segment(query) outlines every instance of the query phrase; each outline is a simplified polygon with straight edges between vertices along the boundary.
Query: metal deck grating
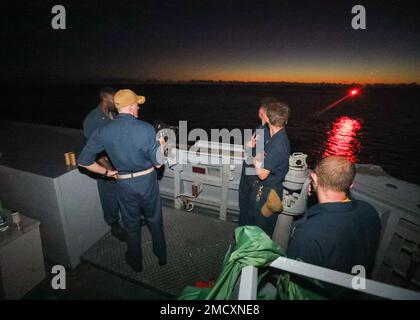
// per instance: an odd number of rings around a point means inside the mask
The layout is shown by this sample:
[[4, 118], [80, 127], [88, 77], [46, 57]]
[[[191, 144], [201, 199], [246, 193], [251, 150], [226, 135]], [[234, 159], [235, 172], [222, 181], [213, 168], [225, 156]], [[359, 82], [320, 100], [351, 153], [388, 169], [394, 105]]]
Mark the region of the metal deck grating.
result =
[[126, 244], [119, 241], [109, 233], [96, 243], [82, 256], [82, 260], [122, 277], [130, 281], [142, 284], [157, 290], [170, 296], [178, 296], [183, 288], [187, 285], [192, 285], [197, 281], [208, 281], [217, 278], [221, 270], [224, 257], [229, 247], [233, 242], [233, 231], [237, 224], [230, 222], [226, 222], [210, 217], [192, 212], [190, 213], [163, 206], [164, 225], [168, 254], [168, 264], [162, 267], [158, 265], [158, 260], [152, 251], [152, 245], [150, 232], [146, 226], [142, 227], [143, 267], [143, 271], [139, 273], [133, 272], [125, 262], [124, 255], [126, 251]]

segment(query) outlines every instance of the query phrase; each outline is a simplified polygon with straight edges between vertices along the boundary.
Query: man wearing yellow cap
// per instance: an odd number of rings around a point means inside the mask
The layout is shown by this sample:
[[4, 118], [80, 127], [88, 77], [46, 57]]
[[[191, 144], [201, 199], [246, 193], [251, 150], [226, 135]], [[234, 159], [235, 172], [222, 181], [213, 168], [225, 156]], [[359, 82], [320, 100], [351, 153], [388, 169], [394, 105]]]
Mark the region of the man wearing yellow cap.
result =
[[[114, 102], [119, 114], [113, 121], [93, 133], [78, 158], [78, 164], [93, 172], [116, 179], [118, 186], [118, 197], [125, 229], [127, 233], [127, 245], [128, 249], [125, 256], [127, 262], [136, 273], [142, 271], [142, 257], [140, 227], [140, 216], [142, 210], [151, 231], [153, 243], [153, 251], [157, 257], [160, 265], [166, 264], [166, 246], [163, 228], [161, 200], [155, 168], [159, 168], [163, 162], [163, 157], [159, 143], [156, 139], [156, 134], [152, 125], [138, 119], [138, 105], [145, 103], [145, 97], [137, 95], [128, 88], [117, 92], [114, 97]], [[96, 155], [105, 149], [116, 170], [108, 170], [95, 161]]]

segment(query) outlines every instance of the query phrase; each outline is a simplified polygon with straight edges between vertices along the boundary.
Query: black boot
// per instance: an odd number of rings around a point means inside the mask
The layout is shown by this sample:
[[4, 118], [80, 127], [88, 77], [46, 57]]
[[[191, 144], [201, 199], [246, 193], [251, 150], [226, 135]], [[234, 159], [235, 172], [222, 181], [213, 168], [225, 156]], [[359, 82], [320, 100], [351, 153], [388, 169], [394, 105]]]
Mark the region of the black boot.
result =
[[127, 238], [127, 236], [126, 232], [121, 226], [119, 222], [116, 222], [111, 225], [111, 234], [119, 240], [119, 241], [126, 242]]
[[167, 259], [166, 255], [164, 255], [160, 256], [155, 254], [157, 257], [159, 262], [159, 266], [163, 266], [167, 264]]
[[142, 259], [137, 257], [137, 258], [130, 257], [126, 252], [125, 257], [126, 262], [133, 270], [133, 271], [137, 272], [141, 272], [143, 268], [142, 265]]
[[163, 266], [167, 264], [167, 259], [165, 258], [161, 259], [160, 257], [159, 262], [159, 266]]

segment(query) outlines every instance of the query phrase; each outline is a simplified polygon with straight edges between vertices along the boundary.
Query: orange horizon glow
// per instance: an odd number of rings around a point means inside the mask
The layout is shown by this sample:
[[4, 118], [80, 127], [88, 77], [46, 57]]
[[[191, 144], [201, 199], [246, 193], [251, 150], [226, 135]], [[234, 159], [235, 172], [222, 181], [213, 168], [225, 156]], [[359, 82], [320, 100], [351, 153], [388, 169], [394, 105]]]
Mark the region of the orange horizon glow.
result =
[[242, 62], [232, 64], [192, 64], [177, 65], [172, 68], [165, 68], [165, 70], [156, 70], [155, 75], [163, 79], [169, 79], [177, 81], [202, 80], [220, 81], [263, 82], [290, 82], [313, 83], [335, 83], [350, 84], [355, 83], [364, 84], [383, 83], [385, 84], [420, 83], [419, 73], [417, 68], [402, 67], [398, 65], [389, 65], [385, 67], [371, 67], [363, 65], [354, 65], [339, 64], [331, 65], [309, 64], [291, 64], [286, 66], [282, 65], [271, 64], [255, 65]]
[[398, 77], [340, 77], [328, 76], [324, 77], [310, 76], [298, 76], [300, 75], [292, 76], [293, 75], [285, 76], [266, 76], [262, 74], [255, 75], [247, 74], [238, 74], [234, 75], [224, 74], [219, 74], [211, 75], [201, 74], [203, 75], [179, 76], [171, 77], [170, 80], [179, 81], [201, 80], [235, 82], [233, 81], [244, 82], [273, 82], [318, 83], [331, 83], [352, 84], [356, 83], [361, 84], [372, 84], [376, 83], [391, 84], [408, 84], [415, 83], [420, 84], [420, 79], [407, 78], [402, 76]]

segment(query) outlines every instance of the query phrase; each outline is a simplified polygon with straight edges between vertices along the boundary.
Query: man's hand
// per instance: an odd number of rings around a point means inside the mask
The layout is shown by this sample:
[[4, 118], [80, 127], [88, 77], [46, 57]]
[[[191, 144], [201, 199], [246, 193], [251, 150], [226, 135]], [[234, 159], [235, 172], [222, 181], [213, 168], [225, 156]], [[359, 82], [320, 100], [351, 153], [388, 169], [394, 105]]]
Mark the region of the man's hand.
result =
[[160, 146], [160, 150], [162, 154], [163, 156], [164, 154], [166, 142], [164, 138], [162, 137], [160, 138], [159, 139]]
[[312, 180], [309, 184], [307, 194], [307, 196], [311, 196], [313, 189], [313, 187], [312, 182], [313, 184]]
[[107, 177], [115, 179], [117, 179], [118, 172], [116, 170], [112, 169], [110, 170], [102, 166], [96, 162], [95, 162], [90, 165], [87, 165], [87, 166], [79, 164], [79, 166], [83, 167], [90, 171], [98, 174], [102, 176], [104, 176], [107, 170], [108, 170], [107, 175]]
[[262, 167], [262, 161], [257, 157], [255, 157], [253, 161], [253, 163], [254, 167], [258, 169]]
[[253, 162], [253, 164], [256, 169], [256, 173], [257, 175], [260, 180], [266, 180], [270, 173], [270, 171], [263, 168], [262, 167], [262, 161], [260, 157], [256, 157]]
[[110, 161], [109, 160], [106, 156], [101, 156], [103, 157], [100, 157], [97, 161], [101, 166], [109, 170], [109, 171], [114, 170], [116, 169], [112, 166]]
[[161, 146], [164, 146], [166, 143], [165, 139], [163, 138], [165, 137], [160, 137], [159, 140]]
[[118, 171], [114, 170], [108, 170], [107, 177], [115, 179], [115, 180], [118, 179]]
[[247, 142], [246, 145], [247, 148], [254, 148], [256, 146], [256, 142], [257, 138], [256, 137], [256, 133], [254, 133], [250, 141]]

